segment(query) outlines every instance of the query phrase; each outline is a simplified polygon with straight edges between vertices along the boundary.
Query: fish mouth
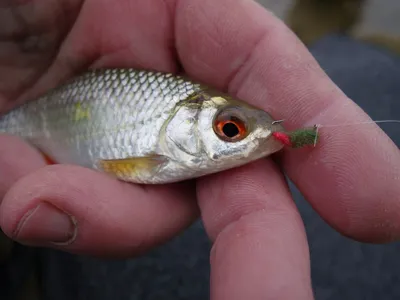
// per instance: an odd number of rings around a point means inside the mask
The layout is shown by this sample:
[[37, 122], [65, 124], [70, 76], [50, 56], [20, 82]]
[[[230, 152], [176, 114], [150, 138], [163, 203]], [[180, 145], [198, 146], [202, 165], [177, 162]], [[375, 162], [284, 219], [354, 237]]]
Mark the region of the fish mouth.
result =
[[274, 138], [273, 133], [283, 131], [281, 130], [271, 130], [270, 135], [269, 133], [268, 137], [259, 139], [259, 146], [258, 146], [260, 150], [261, 156], [268, 156], [277, 152], [278, 152], [284, 148], [284, 146], [281, 142]]

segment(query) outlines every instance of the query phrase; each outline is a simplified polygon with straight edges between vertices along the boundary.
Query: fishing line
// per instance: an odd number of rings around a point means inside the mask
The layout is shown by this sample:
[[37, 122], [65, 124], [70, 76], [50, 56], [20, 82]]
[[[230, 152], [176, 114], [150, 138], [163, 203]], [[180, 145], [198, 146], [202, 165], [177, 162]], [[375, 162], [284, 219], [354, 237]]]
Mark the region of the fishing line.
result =
[[351, 126], [366, 125], [373, 124], [392, 123], [400, 123], [400, 120], [371, 120], [373, 121], [357, 122], [353, 123], [337, 124], [328, 124], [324, 125], [320, 124], [316, 124], [316, 138], [314, 141], [314, 147], [316, 146], [319, 130], [321, 128], [331, 128], [344, 127]]
[[[272, 136], [283, 144], [292, 148], [301, 148], [307, 146], [313, 145], [315, 147], [317, 143], [319, 135], [320, 128], [327, 128], [342, 127], [364, 125], [372, 124], [389, 123], [400, 123], [400, 120], [373, 120], [375, 121], [357, 122], [353, 123], [337, 124], [325, 124], [327, 125], [320, 124], [316, 124], [311, 128], [306, 128], [293, 131], [289, 132], [272, 132]], [[271, 123], [274, 124], [281, 124], [285, 120], [278, 120]]]
[[336, 124], [329, 124], [325, 125], [319, 124], [315, 125], [318, 126], [319, 128], [328, 127], [334, 127], [351, 126], [358, 125], [371, 124], [388, 123], [400, 123], [400, 120], [380, 120], [376, 121], [371, 121], [354, 123]]

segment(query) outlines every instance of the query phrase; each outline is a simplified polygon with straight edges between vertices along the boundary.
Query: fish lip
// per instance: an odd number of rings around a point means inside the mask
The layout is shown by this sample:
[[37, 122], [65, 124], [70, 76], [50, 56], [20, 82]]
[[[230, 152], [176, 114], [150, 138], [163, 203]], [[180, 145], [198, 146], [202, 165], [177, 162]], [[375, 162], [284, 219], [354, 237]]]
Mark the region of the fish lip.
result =
[[265, 153], [263, 156], [265, 157], [273, 154], [283, 149], [284, 145], [275, 139], [273, 136], [274, 131], [271, 130], [270, 134], [267, 137], [259, 138], [259, 144], [258, 149], [263, 148], [263, 151], [260, 152]]

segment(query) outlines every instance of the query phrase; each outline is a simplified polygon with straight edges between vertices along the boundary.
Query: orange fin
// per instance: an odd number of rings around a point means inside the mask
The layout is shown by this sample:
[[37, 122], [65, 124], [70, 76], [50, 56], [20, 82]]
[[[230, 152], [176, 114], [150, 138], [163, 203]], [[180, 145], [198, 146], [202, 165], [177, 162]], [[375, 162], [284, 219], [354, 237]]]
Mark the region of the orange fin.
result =
[[158, 155], [150, 155], [152, 156], [138, 157], [134, 157], [123, 159], [100, 160], [99, 167], [105, 172], [113, 175], [117, 177], [122, 179], [126, 179], [133, 178], [142, 173], [148, 173], [150, 172], [159, 166], [167, 162], [168, 158], [164, 156]]

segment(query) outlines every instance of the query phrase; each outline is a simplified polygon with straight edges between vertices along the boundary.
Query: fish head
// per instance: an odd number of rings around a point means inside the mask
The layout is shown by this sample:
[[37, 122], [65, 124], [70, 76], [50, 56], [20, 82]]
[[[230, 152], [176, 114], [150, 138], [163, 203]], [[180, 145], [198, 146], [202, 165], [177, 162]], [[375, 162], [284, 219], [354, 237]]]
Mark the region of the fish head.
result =
[[217, 92], [211, 91], [206, 93], [209, 97], [203, 105], [198, 117], [198, 132], [201, 137], [204, 152], [207, 156], [211, 165], [216, 165], [221, 169], [225, 169], [250, 162], [269, 155], [282, 149], [283, 145], [272, 136], [272, 132], [284, 130], [280, 122], [277, 122], [265, 111], [228, 95]]
[[207, 88], [183, 101], [168, 125], [166, 135], [169, 142], [169, 148], [175, 159], [197, 174], [207, 174], [239, 166], [269, 155], [282, 149], [283, 145], [272, 136], [273, 131], [284, 131], [282, 125], [274, 120], [268, 113], [261, 109], [223, 93]]

